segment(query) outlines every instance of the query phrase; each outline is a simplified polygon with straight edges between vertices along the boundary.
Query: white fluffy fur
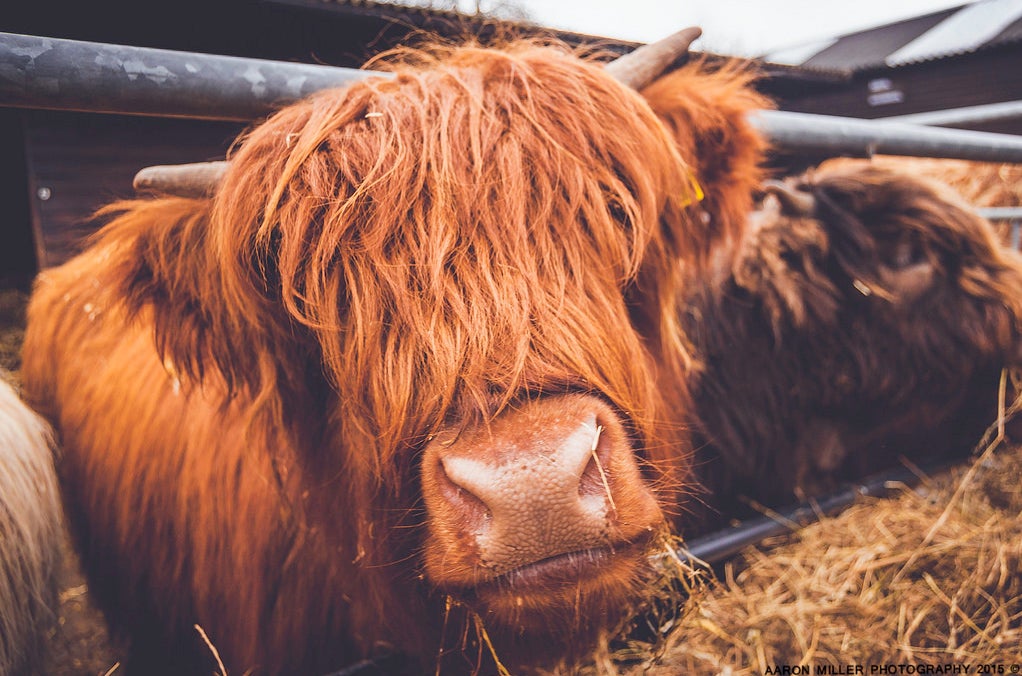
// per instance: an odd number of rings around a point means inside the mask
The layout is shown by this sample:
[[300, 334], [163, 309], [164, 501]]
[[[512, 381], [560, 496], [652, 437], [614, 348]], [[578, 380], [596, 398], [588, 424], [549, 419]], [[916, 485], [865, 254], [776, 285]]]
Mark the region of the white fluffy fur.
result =
[[56, 568], [59, 560], [62, 516], [54, 467], [52, 434], [48, 426], [20, 400], [14, 389], [4, 380], [6, 373], [0, 372], [0, 675], [39, 673], [43, 632], [54, 617], [56, 597]]

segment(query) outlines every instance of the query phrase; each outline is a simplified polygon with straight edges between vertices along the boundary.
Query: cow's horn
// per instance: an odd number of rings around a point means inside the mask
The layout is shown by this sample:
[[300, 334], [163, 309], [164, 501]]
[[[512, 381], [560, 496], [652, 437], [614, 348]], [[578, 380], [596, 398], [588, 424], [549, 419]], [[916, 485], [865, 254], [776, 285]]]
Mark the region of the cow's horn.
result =
[[795, 189], [780, 181], [765, 181], [763, 189], [765, 193], [774, 195], [778, 199], [783, 213], [794, 216], [808, 217], [814, 214], [816, 207], [816, 201], [812, 194], [801, 190]]
[[209, 162], [177, 165], [168, 165], [150, 166], [139, 171], [134, 178], [133, 185], [136, 191], [148, 191], [163, 195], [185, 197], [207, 197], [213, 194], [226, 172], [228, 165], [226, 161]]
[[640, 47], [606, 65], [606, 70], [618, 81], [636, 90], [641, 90], [657, 79], [674, 61], [687, 52], [692, 42], [699, 38], [702, 32], [699, 27], [689, 27], [658, 41]]
[[[642, 46], [608, 64], [605, 69], [618, 81], [636, 90], [642, 89], [660, 76], [666, 68], [687, 51], [692, 42], [700, 37], [702, 30], [697, 27], [689, 27], [657, 42]], [[164, 195], [187, 197], [201, 197], [213, 195], [228, 166], [226, 161], [189, 164], [152, 166], [143, 169], [136, 174], [133, 184], [136, 191], [148, 191]]]

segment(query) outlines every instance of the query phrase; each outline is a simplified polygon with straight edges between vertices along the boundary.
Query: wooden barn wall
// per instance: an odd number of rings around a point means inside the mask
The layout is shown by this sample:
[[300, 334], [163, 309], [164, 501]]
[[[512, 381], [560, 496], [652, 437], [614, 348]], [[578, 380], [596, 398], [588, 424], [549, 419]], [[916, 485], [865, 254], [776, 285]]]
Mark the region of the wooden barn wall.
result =
[[[498, 34], [508, 26], [499, 22], [446, 12], [376, 4], [333, 2], [326, 0], [179, 0], [174, 3], [152, 3], [135, 0], [94, 0], [70, 4], [67, 0], [0, 0], [12, 6], [0, 10], [0, 31], [118, 44], [360, 68], [371, 56], [405, 43], [426, 40], [431, 33], [452, 38]], [[582, 36], [536, 27], [525, 27], [520, 30], [528, 34], [558, 35], [572, 43]]]
[[4, 177], [0, 184], [0, 207], [4, 221], [0, 229], [0, 287], [6, 288], [12, 286], [26, 289], [37, 268], [35, 244], [30, 226], [29, 201], [29, 192], [25, 167], [25, 150], [21, 112], [8, 109], [0, 109], [0, 176]]
[[391, 45], [405, 36], [412, 27], [373, 16], [314, 10], [247, 0], [181, 0], [175, 3], [150, 3], [133, 0], [97, 0], [93, 2], [69, 3], [65, 0], [10, 1], [13, 6], [0, 12], [0, 31], [100, 42], [278, 60], [291, 60], [357, 67], [370, 55]]
[[[351, 67], [359, 67], [370, 57], [410, 39], [424, 40], [430, 32], [448, 36], [499, 33], [497, 24], [420, 10], [358, 5], [342, 6], [318, 0], [189, 0], [155, 5], [135, 0], [102, 0], [73, 4], [62, 0], [35, 0], [11, 3], [0, 12], [0, 31], [89, 41]], [[0, 238], [0, 282], [10, 270], [19, 280], [30, 279], [38, 267], [58, 264], [79, 248], [84, 235], [96, 228], [86, 220], [97, 206], [131, 194], [131, 178], [138, 168], [151, 164], [195, 161], [219, 156], [241, 126], [178, 120], [0, 109], [0, 171], [14, 179], [0, 190], [0, 206], [13, 216]], [[563, 35], [570, 42], [579, 36]]]
[[[1022, 99], [1022, 46], [1014, 45], [1009, 49], [993, 49], [954, 57], [887, 69], [856, 73], [846, 86], [827, 91], [797, 93], [789, 92], [778, 101], [783, 110], [867, 118], [876, 118], [955, 108]], [[1022, 133], [1022, 120], [989, 124], [970, 128], [1009, 133]]]
[[99, 207], [116, 199], [134, 197], [132, 181], [136, 172], [145, 166], [222, 159], [230, 144], [244, 126], [236, 123], [31, 110], [23, 112], [25, 149], [28, 172], [28, 190], [32, 228], [37, 244], [39, 268], [59, 264], [81, 249], [84, 237], [95, 230], [97, 224], [90, 221], [90, 215]]

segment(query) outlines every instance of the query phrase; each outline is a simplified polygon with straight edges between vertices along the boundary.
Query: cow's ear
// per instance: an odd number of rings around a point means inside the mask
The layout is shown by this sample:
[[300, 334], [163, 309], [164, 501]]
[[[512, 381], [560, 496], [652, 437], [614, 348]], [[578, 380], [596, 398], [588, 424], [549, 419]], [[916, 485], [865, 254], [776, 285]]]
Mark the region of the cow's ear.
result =
[[741, 241], [732, 271], [734, 282], [762, 304], [778, 338], [789, 333], [786, 327], [795, 327], [829, 325], [835, 320], [840, 292], [827, 273], [826, 264], [832, 245], [825, 228], [815, 219], [804, 214], [790, 215], [777, 195], [769, 194], [749, 217], [749, 228]]
[[683, 160], [689, 164], [693, 182], [693, 195], [716, 236], [727, 238], [735, 237], [742, 231], [752, 204], [752, 197], [763, 176], [761, 167], [767, 147], [766, 139], [750, 124], [749, 113], [771, 107], [770, 101], [754, 89], [755, 73], [748, 64], [735, 61], [712, 65], [705, 59], [698, 58], [652, 83], [641, 92], [674, 139]]
[[210, 200], [171, 197], [117, 202], [98, 212], [97, 217], [109, 220], [99, 238], [110, 245], [121, 297], [125, 298], [130, 314], [151, 313], [156, 347], [169, 374], [186, 382], [196, 382], [218, 372], [229, 392], [243, 386], [260, 390], [269, 378], [276, 379], [276, 367], [264, 358], [269, 353], [275, 335], [284, 333], [267, 299], [259, 293], [243, 299], [225, 297], [211, 245]]

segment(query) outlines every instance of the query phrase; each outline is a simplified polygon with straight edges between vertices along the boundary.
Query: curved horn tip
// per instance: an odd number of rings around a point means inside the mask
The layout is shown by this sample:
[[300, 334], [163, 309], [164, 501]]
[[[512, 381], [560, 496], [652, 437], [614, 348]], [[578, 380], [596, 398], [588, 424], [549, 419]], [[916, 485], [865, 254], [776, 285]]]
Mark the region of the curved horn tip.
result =
[[814, 214], [816, 207], [816, 201], [812, 194], [805, 191], [794, 188], [783, 182], [775, 180], [768, 180], [763, 183], [763, 192], [768, 195], [774, 195], [779, 202], [783, 213], [790, 216], [809, 217]]
[[660, 77], [673, 62], [688, 51], [691, 44], [703, 34], [700, 27], [688, 27], [658, 41], [640, 47], [606, 65], [606, 71], [623, 84], [637, 90], [641, 90]]
[[190, 197], [208, 197], [214, 193], [227, 170], [228, 164], [225, 160], [181, 165], [160, 165], [147, 167], [139, 171], [134, 177], [133, 186], [136, 191], [147, 191], [167, 196]]

